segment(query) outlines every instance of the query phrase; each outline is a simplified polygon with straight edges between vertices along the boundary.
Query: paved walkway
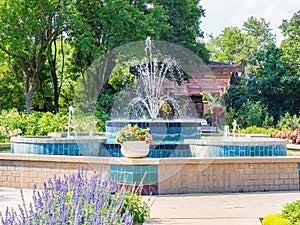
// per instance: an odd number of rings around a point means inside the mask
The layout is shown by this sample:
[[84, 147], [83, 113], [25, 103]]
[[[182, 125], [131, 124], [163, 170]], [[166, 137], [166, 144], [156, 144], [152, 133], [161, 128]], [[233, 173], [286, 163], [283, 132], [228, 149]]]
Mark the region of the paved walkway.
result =
[[261, 225], [259, 218], [263, 217], [271, 213], [281, 212], [283, 205], [300, 199], [300, 192], [266, 192], [262, 193], [244, 193], [222, 194], [206, 194], [182, 195], [154, 196], [152, 200], [151, 215], [151, 219], [145, 224], [156, 224], [205, 225]]
[[[150, 201], [151, 207], [151, 218], [143, 224], [169, 224], [192, 225], [261, 225], [259, 218], [263, 217], [270, 213], [274, 213], [281, 212], [283, 205], [300, 199], [300, 192], [265, 192], [263, 193], [242, 193], [220, 194], [200, 194], [178, 195], [173, 195], [153, 196]], [[0, 211], [4, 213], [7, 206], [17, 208], [21, 201], [20, 193], [19, 189], [0, 188]], [[31, 202], [32, 190], [24, 190], [26, 203]]]

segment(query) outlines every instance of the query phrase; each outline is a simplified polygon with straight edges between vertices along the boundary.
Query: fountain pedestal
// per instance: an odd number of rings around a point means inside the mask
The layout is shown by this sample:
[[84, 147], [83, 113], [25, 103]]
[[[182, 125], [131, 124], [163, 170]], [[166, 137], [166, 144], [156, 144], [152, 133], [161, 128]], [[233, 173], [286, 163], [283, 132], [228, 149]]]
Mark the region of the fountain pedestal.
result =
[[160, 120], [154, 121], [144, 121], [140, 120], [135, 121], [131, 120], [125, 121], [121, 121], [115, 120], [117, 121], [106, 121], [106, 135], [108, 143], [110, 142], [114, 143], [116, 138], [117, 133], [119, 133], [123, 127], [129, 124], [132, 126], [136, 125], [142, 128], [150, 128], [150, 132], [153, 139], [153, 143], [183, 143], [187, 139], [201, 139], [201, 122], [197, 121], [175, 121], [177, 120], [171, 121]]

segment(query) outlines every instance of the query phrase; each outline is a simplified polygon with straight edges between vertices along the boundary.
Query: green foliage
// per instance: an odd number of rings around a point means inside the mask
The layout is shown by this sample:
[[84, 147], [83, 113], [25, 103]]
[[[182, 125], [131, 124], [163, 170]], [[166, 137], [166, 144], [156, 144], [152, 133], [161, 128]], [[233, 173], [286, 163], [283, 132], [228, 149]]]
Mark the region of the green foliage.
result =
[[[5, 97], [0, 98], [0, 109], [7, 109], [16, 108], [19, 110], [24, 110], [24, 104], [25, 99], [22, 81], [23, 81], [22, 77], [20, 74], [22, 73], [19, 67], [16, 62], [17, 61], [10, 58], [5, 58], [1, 51], [0, 52], [0, 96], [5, 96]], [[2, 54], [3, 58], [1, 56]]]
[[107, 122], [110, 118], [109, 115], [104, 112], [101, 113], [98, 111], [95, 112], [96, 122], [96, 127], [97, 127], [99, 132], [105, 132], [106, 128], [106, 120]]
[[281, 217], [281, 214], [271, 214], [267, 215], [267, 216], [263, 218], [262, 225], [290, 225], [289, 221], [286, 219]]
[[[258, 19], [251, 17], [244, 23], [242, 29], [234, 28], [225, 28], [221, 34], [215, 38], [212, 38], [208, 45], [212, 52], [212, 59], [218, 61], [242, 63], [245, 67], [245, 74], [240, 77], [233, 77], [229, 91], [224, 95], [224, 99], [228, 112], [235, 115], [229, 115], [237, 118], [247, 103], [248, 101], [255, 102], [260, 102], [262, 106], [267, 107], [259, 124], [260, 110], [253, 115], [252, 114], [243, 118], [240, 123], [244, 126], [255, 125], [268, 127], [275, 124], [287, 111], [292, 115], [299, 115], [300, 104], [298, 92], [300, 87], [299, 60], [299, 12], [297, 12], [290, 21], [284, 21], [281, 27], [287, 39], [282, 42], [280, 48], [276, 47], [275, 40], [268, 23], [263, 19]], [[243, 121], [245, 118], [249, 121]], [[245, 110], [242, 115], [246, 114]]]
[[[0, 114], [0, 127], [5, 128], [7, 134], [14, 133], [13, 130], [19, 129], [22, 131], [21, 135], [35, 136], [46, 135], [51, 132], [62, 132], [66, 131], [67, 125], [67, 116], [62, 114], [53, 114], [49, 112], [45, 113], [32, 111], [29, 115], [23, 112], [19, 112], [15, 109], [7, 111], [8, 110], [2, 110]], [[4, 142], [8, 142], [10, 137], [16, 135], [6, 135], [2, 136], [0, 141]]]
[[247, 21], [243, 23], [243, 28], [241, 29], [234, 27], [228, 27], [223, 30], [221, 34], [216, 37], [211, 36], [208, 45], [208, 49], [212, 52], [211, 56], [211, 60], [220, 61], [218, 62], [235, 63], [242, 64], [248, 67], [252, 64], [256, 62], [254, 58], [254, 54], [259, 51], [264, 51], [265, 46], [271, 43], [275, 43], [275, 39], [272, 33], [268, 23], [263, 19], [258, 19], [254, 17], [249, 17]]
[[244, 45], [246, 41], [246, 35], [242, 33], [243, 32], [239, 29], [235, 27], [228, 27], [224, 29], [220, 35], [216, 37], [210, 36], [210, 41], [207, 46], [207, 47], [211, 52], [211, 60], [214, 61], [229, 63], [242, 63], [244, 58], [245, 58]]
[[293, 130], [297, 128], [300, 128], [300, 117], [296, 117], [298, 116], [296, 115], [291, 116], [288, 112], [282, 117], [281, 118], [278, 122], [277, 127], [280, 129], [284, 129], [291, 128], [289, 129]]
[[205, 62], [209, 62], [209, 53], [206, 48], [204, 44], [199, 41], [204, 37], [204, 32], [200, 29], [199, 29], [201, 22], [202, 17], [204, 17], [204, 10], [201, 5], [201, 1], [197, 0], [173, 1], [157, 0], [153, 0], [154, 6], [157, 5], [162, 6], [164, 10], [164, 16], [167, 20], [167, 26], [161, 30], [160, 34], [160, 40], [171, 42], [182, 46], [192, 51], [200, 57]]
[[267, 134], [271, 135], [272, 133], [277, 132], [275, 133], [279, 132], [279, 130], [275, 128], [267, 128], [254, 126], [250, 126], [245, 128], [244, 128], [240, 130], [240, 133], [247, 134]]
[[142, 196], [135, 193], [129, 192], [125, 193], [123, 213], [125, 212], [125, 209], [129, 207], [129, 215], [130, 213], [133, 217], [133, 220], [134, 224], [144, 223], [146, 219], [150, 217], [150, 208], [146, 202], [144, 201], [143, 200]]
[[238, 124], [243, 127], [254, 126], [260, 126], [262, 125], [267, 113], [267, 109], [259, 102], [255, 102], [251, 101], [248, 100], [247, 102], [243, 104], [241, 108], [238, 110], [237, 114]]
[[64, 7], [71, 3], [67, 1], [59, 1], [49, 0], [33, 1], [20, 0], [12, 1], [4, 0], [0, 2], [0, 50], [6, 53], [8, 57], [14, 58], [22, 69], [24, 90], [26, 99], [25, 102], [26, 109], [29, 114], [30, 110], [30, 107], [33, 95], [36, 89], [38, 80], [41, 81], [45, 80], [44, 74], [46, 74], [47, 68], [45, 68], [47, 58], [52, 58], [52, 53], [51, 49], [52, 45], [59, 36], [63, 34], [64, 30], [67, 26], [65, 26], [66, 18], [69, 16]]
[[[60, 107], [67, 108], [73, 101], [76, 83], [79, 77], [84, 77], [87, 69], [91, 64], [113, 48], [135, 41], [145, 40], [148, 35], [154, 40], [164, 40], [179, 44], [193, 51], [208, 62], [208, 53], [203, 43], [198, 41], [203, 37], [203, 33], [199, 28], [204, 12], [198, 1], [190, 0], [185, 2], [159, 1], [130, 1], [116, 0], [90, 1], [86, 0], [80, 1], [32, 0], [34, 1], [20, 0], [13, 1], [3, 0], [0, 4], [0, 82], [10, 85], [0, 87], [0, 93], [9, 93], [8, 97], [0, 101], [3, 109], [10, 109], [14, 107], [23, 110], [25, 104], [29, 113], [31, 105], [37, 109], [45, 106], [45, 97], [51, 97], [51, 101], [45, 108], [50, 111], [57, 112], [58, 102]], [[113, 94], [119, 91], [127, 80], [133, 79], [123, 67], [113, 74], [109, 84], [114, 90]], [[104, 71], [106, 75], [110, 75], [115, 63], [112, 59], [112, 67]], [[104, 109], [103, 112], [109, 114], [108, 110]]]
[[[242, 131], [239, 132], [247, 134], [267, 134], [271, 135], [272, 133], [287, 132], [293, 133], [294, 129], [299, 129], [300, 119], [300, 117], [298, 117], [295, 115], [292, 116], [287, 112], [284, 117], [281, 118], [278, 122], [276, 126], [278, 128], [275, 128], [271, 126], [263, 126], [265, 127], [257, 126], [248, 126], [240, 130]], [[269, 123], [270, 123], [274, 120], [272, 120], [267, 116], [266, 115], [265, 120], [270, 120]], [[268, 122], [263, 122], [266, 123]]]
[[299, 58], [300, 52], [300, 36], [299, 32], [300, 28], [300, 10], [294, 14], [290, 21], [286, 20], [282, 20], [284, 21], [280, 27], [282, 30], [283, 34], [286, 38], [286, 39], [282, 41], [280, 48], [282, 50], [283, 54], [283, 60], [288, 64], [289, 72], [293, 75], [300, 74], [300, 56]]
[[291, 203], [285, 205], [282, 211], [282, 217], [286, 219], [290, 222], [291, 225], [299, 225], [300, 223], [300, 200], [298, 200]]

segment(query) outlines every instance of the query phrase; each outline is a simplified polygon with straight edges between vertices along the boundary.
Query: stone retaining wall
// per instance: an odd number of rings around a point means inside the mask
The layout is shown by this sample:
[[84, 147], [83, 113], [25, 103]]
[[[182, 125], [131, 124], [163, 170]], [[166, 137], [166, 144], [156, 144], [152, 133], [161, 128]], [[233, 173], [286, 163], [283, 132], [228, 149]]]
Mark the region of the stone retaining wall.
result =
[[[155, 187], [158, 194], [189, 193], [216, 192], [266, 191], [299, 190], [299, 167], [300, 157], [260, 157], [238, 158], [194, 158], [138, 159], [134, 159], [103, 157], [58, 156], [40, 155], [22, 155], [0, 154], [0, 187], [32, 188], [35, 183], [40, 187], [49, 177], [58, 176], [62, 176], [69, 173], [76, 173], [79, 167], [87, 167], [88, 171], [92, 174], [94, 170], [108, 171], [113, 168], [126, 168], [131, 171], [127, 172], [133, 177], [142, 171], [149, 171], [150, 175], [147, 185]], [[135, 169], [141, 170], [135, 173]]]
[[[183, 165], [179, 162], [165, 162], [159, 166], [158, 192], [161, 194], [174, 193], [190, 193], [213, 192], [233, 192], [268, 191], [299, 190], [299, 164], [300, 158], [293, 158], [281, 157], [271, 158], [217, 158], [210, 161], [210, 159], [192, 160]], [[173, 173], [172, 177], [165, 179], [171, 173]], [[179, 171], [175, 173], [171, 171]]]

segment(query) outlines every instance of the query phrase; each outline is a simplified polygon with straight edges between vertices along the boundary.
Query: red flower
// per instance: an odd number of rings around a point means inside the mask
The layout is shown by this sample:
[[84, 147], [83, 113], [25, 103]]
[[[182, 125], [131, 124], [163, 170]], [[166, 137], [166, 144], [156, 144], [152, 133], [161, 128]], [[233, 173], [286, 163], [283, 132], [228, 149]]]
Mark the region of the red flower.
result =
[[145, 138], [144, 136], [140, 135], [138, 135], [138, 139], [143, 141]]

